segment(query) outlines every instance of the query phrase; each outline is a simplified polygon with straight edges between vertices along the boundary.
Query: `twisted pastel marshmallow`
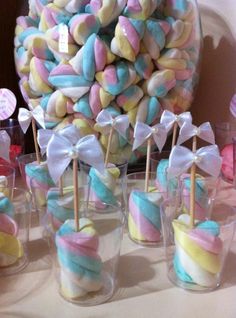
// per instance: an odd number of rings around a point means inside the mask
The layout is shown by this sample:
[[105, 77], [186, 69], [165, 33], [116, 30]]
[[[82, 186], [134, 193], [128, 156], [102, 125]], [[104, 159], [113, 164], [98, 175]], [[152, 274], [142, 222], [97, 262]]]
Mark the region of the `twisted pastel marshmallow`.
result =
[[124, 10], [124, 15], [135, 19], [145, 20], [151, 16], [156, 9], [158, 5], [163, 1], [161, 0], [151, 0], [147, 1], [143, 0], [128, 0], [127, 3], [127, 4]]
[[138, 75], [141, 79], [147, 79], [151, 77], [154, 67], [152, 60], [150, 55], [145, 53], [146, 54], [138, 54], [134, 63], [134, 66], [136, 71]]
[[190, 22], [185, 22], [181, 20], [177, 20], [172, 23], [170, 32], [168, 34], [166, 40], [166, 48], [176, 48], [183, 49], [191, 47], [193, 44], [194, 39], [195, 35], [194, 25]]
[[[21, 16], [17, 18], [16, 21], [15, 34], [17, 38], [19, 34], [20, 34], [25, 30], [31, 27], [33, 27], [37, 28], [38, 24], [35, 20], [28, 16]], [[18, 38], [15, 42], [15, 46], [17, 47], [16, 43], [17, 44], [19, 44]]]
[[46, 197], [47, 193], [50, 188], [55, 186], [55, 185], [49, 174], [46, 162], [41, 162], [39, 165], [37, 162], [33, 162], [31, 163], [30, 163], [25, 166], [26, 182], [29, 189], [33, 188], [34, 194], [36, 198], [36, 203], [37, 203], [39, 207], [45, 206], [46, 204]]
[[166, 16], [170, 16], [175, 18], [176, 19], [180, 19], [186, 21], [193, 21], [194, 19], [194, 10], [192, 2], [185, 0], [167, 0], [166, 2], [165, 0], [165, 5], [164, 12]]
[[46, 38], [40, 37], [35, 36], [32, 40], [31, 51], [34, 56], [39, 58], [40, 59], [49, 60], [53, 61], [54, 59], [54, 57], [52, 53], [49, 49], [47, 43]]
[[153, 72], [152, 76], [144, 83], [143, 89], [147, 92], [149, 96], [164, 97], [165, 97], [168, 92], [176, 85], [175, 72], [172, 70], [161, 70], [163, 71], [159, 71]]
[[32, 52], [28, 50], [24, 50], [26, 49], [22, 46], [18, 47], [20, 48], [15, 48], [14, 52], [14, 56], [16, 68], [18, 75], [22, 77], [30, 72], [30, 62], [32, 58]]
[[4, 193], [0, 192], [0, 214], [2, 214], [2, 213], [7, 215], [11, 217], [13, 217], [14, 213], [14, 207], [12, 203], [8, 197]]
[[95, 120], [91, 120], [87, 118], [82, 115], [78, 116], [80, 117], [75, 116], [75, 119], [73, 120], [73, 124], [78, 128], [81, 134], [81, 136], [85, 136], [91, 134], [97, 135], [96, 134], [96, 132], [94, 128], [95, 122]]
[[92, 221], [86, 218], [79, 218], [79, 231], [75, 232], [75, 224], [74, 220], [67, 220], [56, 233], [56, 242], [58, 259], [60, 266], [60, 291], [65, 298], [73, 300], [86, 295], [86, 294], [100, 290], [103, 287], [101, 274], [102, 268], [102, 261], [98, 253], [99, 242], [99, 238]]
[[132, 190], [129, 197], [129, 208], [128, 227], [130, 236], [133, 240], [144, 244], [149, 243], [158, 243], [161, 239], [161, 226], [160, 209], [160, 205], [163, 200], [162, 194], [153, 192], [143, 192], [139, 190]]
[[[74, 215], [73, 198], [73, 188], [71, 187], [66, 187], [68, 188], [63, 188], [63, 196], [61, 196], [59, 188], [51, 188], [47, 193], [47, 212], [51, 217], [51, 221], [54, 228], [57, 229], [68, 219], [72, 219]], [[71, 200], [68, 200], [69, 196], [71, 197]]]
[[155, 183], [158, 190], [163, 192], [167, 192], [168, 186], [167, 174], [167, 170], [169, 165], [169, 160], [167, 159], [161, 159], [157, 166], [156, 171], [156, 178]]
[[[18, 238], [14, 235], [8, 234], [1, 230], [0, 233], [0, 243], [1, 241], [0, 248], [0, 267], [6, 267], [12, 265], [18, 261], [19, 259], [23, 257], [24, 253], [23, 247], [22, 244]], [[14, 220], [3, 220], [3, 216], [0, 216], [1, 221], [2, 225], [5, 224], [5, 228], [9, 230], [12, 226], [15, 227], [16, 223], [14, 225], [10, 224], [8, 224]]]
[[152, 96], [153, 97], [148, 96], [144, 96], [140, 102], [138, 106], [137, 114], [136, 117], [136, 121], [139, 122], [143, 122], [147, 124], [147, 125], [151, 125], [157, 119], [160, 114], [161, 109], [161, 105], [156, 97]]
[[166, 69], [173, 70], [175, 73], [175, 78], [178, 80], [185, 80], [189, 78], [193, 75], [195, 65], [191, 62], [189, 54], [185, 50], [173, 49], [169, 49], [162, 54], [157, 61], [157, 65], [160, 70]]
[[91, 87], [90, 91], [82, 97], [74, 104], [73, 109], [76, 112], [82, 113], [85, 117], [93, 119], [95, 119], [102, 108], [106, 108], [114, 98], [114, 96], [106, 92], [99, 84], [95, 82]]
[[156, 171], [156, 178], [155, 183], [158, 190], [162, 192], [164, 197], [168, 197], [168, 195], [172, 195], [176, 196], [176, 191], [178, 191], [179, 186], [179, 182], [177, 178], [174, 178], [168, 175], [169, 160], [167, 159], [161, 159], [157, 166]]
[[45, 6], [44, 6], [44, 7], [40, 16], [39, 26], [39, 30], [45, 32], [49, 29], [61, 23], [66, 24], [68, 24], [70, 17], [70, 15], [65, 11], [59, 8], [59, 7], [52, 3], [51, 3]]
[[159, 56], [160, 55], [160, 51], [165, 47], [166, 40], [166, 36], [170, 29], [170, 26], [168, 22], [161, 20], [152, 19], [148, 19], [145, 23], [146, 23], [146, 27], [144, 35], [142, 40], [145, 50], [149, 53], [152, 58], [152, 59], [156, 60]]
[[37, 28], [32, 26], [24, 30], [20, 33], [19, 33], [17, 37], [19, 46], [17, 47], [22, 46], [27, 50], [32, 46], [32, 42], [35, 37], [38, 37], [45, 38], [45, 37], [44, 33]]
[[113, 53], [130, 61], [134, 62], [140, 50], [140, 42], [143, 37], [145, 29], [145, 25], [143, 21], [129, 18], [120, 15], [117, 25], [116, 25], [114, 37], [111, 42], [111, 49]]
[[46, 96], [41, 100], [40, 104], [46, 113], [50, 116], [59, 118], [63, 118], [67, 113], [67, 107], [68, 109], [69, 105], [73, 105], [73, 104], [72, 100], [65, 96], [58, 90], [56, 90], [51, 94]]
[[175, 219], [172, 223], [174, 231], [176, 250], [174, 258], [174, 269], [177, 276], [182, 281], [199, 285], [205, 287], [216, 287], [219, 280], [219, 275], [222, 268], [222, 258], [223, 246], [221, 238], [219, 237], [220, 231], [218, 223], [211, 221], [205, 221], [198, 224], [195, 228], [191, 229], [185, 224]]
[[120, 14], [125, 6], [127, 0], [90, 0], [89, 4], [85, 7], [86, 12], [94, 14], [99, 20], [102, 26], [102, 27], [106, 26], [116, 19]]
[[118, 62], [114, 65], [109, 65], [105, 68], [103, 72], [99, 72], [96, 74], [96, 78], [100, 85], [109, 93], [113, 95], [118, 95], [124, 90], [130, 86], [131, 84], [135, 82], [136, 78], [136, 72], [132, 64], [123, 62], [124, 61], [119, 61], [121, 62]]
[[175, 87], [165, 96], [160, 100], [163, 107], [163, 108], [171, 111], [177, 114], [179, 114], [187, 110], [188, 110], [189, 106], [193, 100], [193, 87], [191, 83], [192, 82], [191, 80], [188, 84], [188, 80], [184, 81], [177, 81], [177, 83]]
[[30, 99], [35, 99], [40, 95], [33, 91], [32, 90], [29, 84], [29, 78], [27, 76], [23, 76], [20, 80], [19, 85], [21, 93], [26, 103], [28, 104]]
[[99, 207], [103, 207], [105, 203], [106, 204], [116, 205], [117, 203], [117, 195], [120, 190], [117, 186], [117, 179], [118, 179], [120, 175], [120, 171], [119, 169], [115, 167], [111, 167], [106, 169], [104, 174], [99, 173], [95, 168], [91, 168], [89, 172], [90, 182], [90, 200], [96, 202], [96, 206]]
[[51, 93], [52, 91], [52, 86], [49, 80], [49, 74], [51, 70], [55, 65], [54, 63], [36, 58], [37, 57], [33, 57], [31, 60], [30, 64], [29, 85], [33, 92], [36, 92], [40, 94], [44, 94]]
[[95, 16], [91, 14], [84, 13], [82, 14], [77, 14], [72, 17], [69, 23], [70, 31], [70, 32], [74, 39], [77, 44], [81, 45], [85, 44], [90, 35], [98, 33], [100, 28], [100, 24], [98, 20]]
[[140, 100], [143, 96], [143, 92], [141, 88], [139, 86], [135, 85], [132, 85], [129, 87], [121, 93], [121, 94], [117, 96], [116, 101], [117, 105], [118, 105], [122, 108], [127, 112], [137, 106]]
[[71, 59], [69, 63], [70, 63], [77, 74], [83, 75], [86, 80], [93, 81], [96, 73], [103, 70], [106, 65], [110, 64], [114, 61], [115, 57], [111, 52], [109, 48], [105, 42], [101, 38], [95, 34], [92, 34], [87, 40], [85, 44], [78, 52], [75, 57]]
[[[72, 58], [77, 52], [78, 51], [78, 47], [70, 33], [68, 31], [67, 51], [62, 51], [60, 47], [61, 29], [61, 24], [57, 25], [52, 28], [48, 29], [45, 34], [46, 39], [47, 43], [48, 46], [57, 61], [68, 60]], [[65, 28], [67, 28], [66, 24], [65, 26], [64, 24]]]
[[40, 16], [44, 8], [44, 6], [53, 1], [51, 0], [29, 0], [29, 16], [30, 16], [35, 19]]
[[81, 97], [86, 93], [87, 93], [92, 85], [92, 82], [85, 79], [82, 75], [78, 75], [73, 69], [71, 65], [67, 64], [60, 64], [52, 70], [49, 75], [48, 79], [49, 83], [57, 88], [66, 96], [75, 100], [79, 99]]
[[0, 267], [4, 267], [12, 265], [20, 259], [24, 254], [23, 247], [20, 241], [17, 237], [18, 231], [18, 226], [15, 220], [13, 219], [14, 215], [14, 207], [12, 203], [7, 196], [0, 192]]
[[58, 118], [52, 118], [54, 117], [48, 116], [49, 117], [45, 116], [46, 125], [48, 122], [48, 127], [50, 123], [53, 124], [53, 122], [51, 122], [55, 119], [58, 121], [57, 124], [54, 125], [54, 130], [57, 131], [64, 128], [68, 125], [72, 123], [74, 119], [74, 116], [72, 115], [68, 115], [62, 119], [58, 120]]
[[53, 0], [53, 1], [58, 7], [63, 8], [70, 13], [72, 13], [83, 12], [85, 7], [89, 2], [89, 0]]
[[[32, 109], [36, 108], [39, 104], [45, 113], [44, 114], [44, 120], [45, 128], [50, 129], [52, 129], [59, 125], [66, 117], [57, 117], [60, 116], [64, 113], [64, 106], [63, 102], [64, 98], [60, 98], [60, 96], [56, 97], [57, 94], [54, 94], [58, 91], [56, 91], [52, 94], [47, 94], [39, 98], [30, 99], [29, 98], [28, 103]], [[47, 111], [50, 111], [51, 114], [48, 114]]]
[[[126, 146], [128, 142], [128, 138], [129, 137], [125, 138], [115, 131], [112, 136], [112, 144], [110, 147], [110, 154], [113, 155], [117, 154], [119, 151], [123, 151], [124, 150], [120, 150]], [[107, 135], [101, 133], [99, 139], [100, 143], [106, 151], [108, 147], [109, 135], [105, 134]], [[99, 131], [99, 129], [95, 126], [94, 128]]]

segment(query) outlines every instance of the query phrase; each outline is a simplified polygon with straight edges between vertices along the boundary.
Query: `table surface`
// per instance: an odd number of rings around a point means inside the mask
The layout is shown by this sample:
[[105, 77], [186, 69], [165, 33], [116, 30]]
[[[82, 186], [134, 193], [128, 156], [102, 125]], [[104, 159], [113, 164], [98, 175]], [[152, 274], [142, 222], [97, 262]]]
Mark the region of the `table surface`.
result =
[[[30, 232], [29, 255], [30, 262], [27, 268], [19, 274], [0, 278], [0, 318], [13, 318], [17, 317], [24, 318], [75, 317], [86, 318], [127, 317], [131, 318], [162, 317], [166, 318], [173, 317], [181, 317], [202, 318], [209, 317], [216, 318], [221, 317], [236, 318], [236, 237], [234, 241], [225, 266], [222, 286], [215, 291], [207, 293], [193, 293], [173, 286], [169, 281], [166, 274], [166, 267], [163, 248], [150, 248], [142, 247], [132, 242], [125, 232], [122, 245], [118, 276], [118, 288], [112, 299], [107, 303], [91, 307], [81, 307], [65, 301], [59, 295], [46, 242], [41, 239], [37, 227], [32, 227]], [[224, 190], [216, 200], [224, 201], [236, 206], [236, 190], [224, 182]]]

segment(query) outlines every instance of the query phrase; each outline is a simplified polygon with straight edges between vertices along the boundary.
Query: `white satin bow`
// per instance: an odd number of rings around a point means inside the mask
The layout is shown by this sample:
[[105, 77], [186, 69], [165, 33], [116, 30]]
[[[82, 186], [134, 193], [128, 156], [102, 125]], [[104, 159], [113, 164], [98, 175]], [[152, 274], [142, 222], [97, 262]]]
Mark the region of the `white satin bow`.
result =
[[18, 120], [23, 132], [26, 133], [31, 123], [33, 117], [36, 120], [42, 128], [45, 128], [44, 117], [44, 112], [42, 108], [39, 105], [31, 111], [28, 110], [24, 108], [19, 108]]
[[177, 142], [178, 146], [179, 145], [183, 143], [189, 139], [194, 136], [197, 136], [203, 140], [208, 142], [212, 144], [215, 144], [215, 140], [214, 133], [211, 126], [209, 122], [206, 122], [202, 124], [198, 127], [189, 123], [185, 122], [182, 126], [180, 130], [179, 135]]
[[75, 145], [80, 138], [81, 137], [80, 134], [79, 130], [75, 125], [71, 124], [69, 124], [69, 125], [62, 129], [58, 131], [54, 131], [50, 129], [39, 129], [38, 131], [37, 140], [41, 150], [42, 155], [44, 155], [46, 152], [47, 147], [50, 140], [54, 134], [58, 134], [70, 140], [73, 145]]
[[117, 117], [113, 118], [110, 113], [106, 110], [102, 110], [98, 115], [96, 119], [96, 122], [103, 128], [103, 132], [105, 135], [109, 134], [110, 131], [112, 127], [121, 135], [125, 138], [126, 138], [126, 132], [129, 126], [129, 120], [127, 115], [118, 115]]
[[9, 152], [10, 148], [11, 140], [8, 134], [5, 130], [0, 130], [0, 158], [2, 158], [7, 161], [10, 162], [9, 156]]
[[173, 176], [178, 176], [182, 173], [186, 172], [192, 165], [194, 163], [202, 170], [207, 173], [215, 177], [219, 176], [220, 171], [222, 162], [217, 145], [212, 145], [204, 147], [199, 149], [194, 153], [186, 147], [180, 146], [174, 146], [170, 154], [169, 161], [169, 166], [168, 173]]
[[192, 123], [192, 117], [190, 112], [184, 112], [178, 115], [175, 114], [167, 110], [164, 110], [161, 116], [160, 121], [166, 128], [166, 129], [168, 132], [172, 129], [175, 122], [177, 123], [180, 128], [185, 122]]
[[51, 176], [55, 183], [57, 182], [64, 172], [69, 165], [72, 159], [76, 159], [78, 158], [93, 167], [99, 171], [103, 173], [104, 171], [104, 158], [102, 150], [99, 143], [94, 135], [88, 135], [82, 138], [74, 145], [71, 140], [57, 134], [54, 134], [49, 141], [47, 149], [47, 161], [49, 172]]
[[133, 150], [137, 149], [140, 146], [149, 138], [152, 136], [160, 152], [161, 152], [162, 149], [166, 141], [167, 136], [167, 132], [165, 126], [162, 124], [157, 124], [151, 127], [146, 124], [142, 122], [137, 122], [135, 126], [134, 133], [134, 137]]

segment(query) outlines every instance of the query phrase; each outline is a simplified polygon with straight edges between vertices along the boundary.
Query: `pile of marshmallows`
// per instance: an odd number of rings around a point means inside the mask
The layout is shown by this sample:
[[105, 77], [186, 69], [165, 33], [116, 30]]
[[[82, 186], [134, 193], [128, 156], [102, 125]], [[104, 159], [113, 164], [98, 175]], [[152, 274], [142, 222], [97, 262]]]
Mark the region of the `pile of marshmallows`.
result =
[[200, 47], [198, 14], [192, 0], [54, 0], [29, 0], [29, 15], [18, 17], [15, 33], [15, 58], [16, 68], [20, 78], [20, 86], [23, 97], [31, 109], [40, 104], [45, 112], [46, 128], [58, 130], [71, 123], [75, 124], [83, 135], [96, 134], [105, 152], [108, 142], [108, 136], [102, 134], [95, 120], [98, 113], [105, 107], [114, 117], [124, 112], [129, 116], [130, 128], [127, 132], [127, 138], [114, 133], [111, 151], [111, 161], [119, 162], [121, 155], [132, 162], [145, 154], [145, 150], [140, 148], [132, 154], [133, 131], [136, 121], [144, 122], [149, 125], [156, 123], [163, 109], [168, 109], [176, 113], [180, 113], [188, 109], [192, 101], [194, 88], [198, 79], [198, 67]]

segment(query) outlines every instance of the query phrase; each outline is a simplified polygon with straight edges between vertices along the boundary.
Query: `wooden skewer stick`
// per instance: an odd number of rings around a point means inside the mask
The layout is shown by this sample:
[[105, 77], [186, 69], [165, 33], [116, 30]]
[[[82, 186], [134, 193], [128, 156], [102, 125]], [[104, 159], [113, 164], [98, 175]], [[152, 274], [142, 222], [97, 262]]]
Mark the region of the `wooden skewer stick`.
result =
[[73, 177], [74, 195], [74, 210], [75, 228], [76, 232], [80, 231], [79, 230], [79, 206], [78, 189], [78, 164], [77, 159], [73, 159]]
[[36, 122], [34, 118], [32, 118], [32, 126], [33, 136], [35, 149], [36, 155], [36, 159], [38, 164], [40, 164], [41, 160], [40, 155], [40, 153], [37, 141], [37, 135], [36, 126]]
[[111, 145], [113, 133], [114, 131], [114, 127], [112, 126], [109, 134], [108, 143], [106, 154], [105, 159], [105, 167], [107, 167], [109, 161], [109, 157]]
[[59, 190], [60, 196], [63, 196], [64, 192], [63, 194], [63, 180], [62, 175], [59, 179]]
[[150, 163], [151, 147], [151, 138], [152, 137], [148, 138], [147, 143], [147, 150], [146, 165], [145, 182], [145, 190], [143, 191], [148, 192], [149, 184], [149, 177]]
[[172, 142], [171, 149], [175, 146], [176, 142], [177, 136], [178, 123], [176, 122], [175, 121], [173, 128]]
[[[195, 205], [195, 181], [196, 169], [196, 165], [194, 162], [191, 168], [191, 176], [190, 183], [191, 181], [190, 190], [190, 228], [192, 228], [194, 227], [194, 223], [195, 215], [194, 217]], [[197, 138], [195, 135], [193, 138], [193, 142], [192, 149], [193, 153], [195, 153], [197, 148]]]

